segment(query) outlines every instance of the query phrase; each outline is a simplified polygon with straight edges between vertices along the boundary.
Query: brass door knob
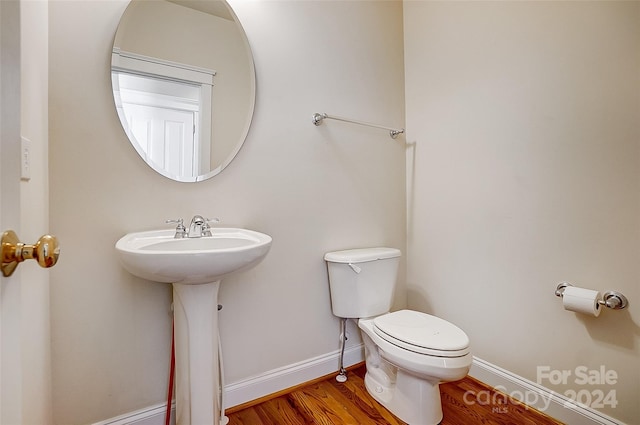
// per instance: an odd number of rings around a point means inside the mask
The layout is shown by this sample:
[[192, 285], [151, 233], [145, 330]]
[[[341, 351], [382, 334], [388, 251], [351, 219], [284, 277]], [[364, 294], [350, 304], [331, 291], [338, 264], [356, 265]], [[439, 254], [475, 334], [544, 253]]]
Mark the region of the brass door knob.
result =
[[20, 242], [15, 232], [9, 229], [2, 234], [1, 243], [1, 253], [2, 263], [1, 268], [3, 276], [8, 277], [13, 273], [19, 263], [28, 259], [35, 259], [41, 267], [48, 268], [54, 266], [58, 259], [60, 251], [58, 240], [55, 236], [49, 235], [44, 235], [33, 245], [24, 244]]

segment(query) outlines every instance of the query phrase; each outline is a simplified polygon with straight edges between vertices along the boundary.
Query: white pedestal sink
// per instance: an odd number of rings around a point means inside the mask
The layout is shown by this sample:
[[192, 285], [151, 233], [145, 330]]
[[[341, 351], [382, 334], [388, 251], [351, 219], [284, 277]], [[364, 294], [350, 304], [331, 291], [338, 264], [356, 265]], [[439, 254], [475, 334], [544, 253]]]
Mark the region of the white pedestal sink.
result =
[[235, 228], [215, 228], [212, 235], [207, 237], [175, 239], [173, 230], [163, 230], [132, 233], [122, 238], [115, 244], [123, 267], [134, 275], [148, 280], [173, 284], [174, 304], [174, 324], [176, 359], [176, 425], [220, 424], [220, 384], [218, 350], [218, 291], [221, 279], [231, 274], [252, 268], [262, 260], [269, 250], [272, 240], [270, 236], [250, 230]]

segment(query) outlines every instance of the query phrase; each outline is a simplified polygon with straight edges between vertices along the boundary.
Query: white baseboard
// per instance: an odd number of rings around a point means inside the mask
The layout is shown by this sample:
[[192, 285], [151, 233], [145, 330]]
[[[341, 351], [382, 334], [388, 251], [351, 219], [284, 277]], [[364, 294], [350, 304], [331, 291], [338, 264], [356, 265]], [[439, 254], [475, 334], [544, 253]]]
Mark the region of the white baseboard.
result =
[[[225, 406], [236, 406], [312, 380], [338, 370], [339, 358], [339, 350], [331, 353], [280, 368], [225, 386]], [[362, 344], [345, 348], [344, 357], [344, 366], [347, 367], [364, 361], [364, 348]]]
[[[162, 403], [142, 409], [92, 424], [93, 425], [164, 425], [166, 416], [166, 403]], [[170, 425], [175, 425], [175, 400], [172, 404]]]
[[[484, 383], [516, 398], [556, 419], [571, 425], [624, 425], [623, 423], [586, 406], [577, 405], [567, 398], [544, 387], [476, 357], [474, 357], [470, 375]], [[260, 374], [225, 386], [225, 407], [233, 407], [290, 388], [336, 371], [338, 367], [339, 351], [330, 353]], [[164, 425], [166, 405], [159, 404], [93, 424], [94, 425]], [[345, 349], [344, 363], [345, 367], [364, 361], [364, 346], [360, 344]], [[175, 414], [175, 403], [172, 410], [172, 425]], [[474, 402], [471, 396], [469, 401]]]
[[577, 404], [563, 395], [557, 393], [539, 384], [533, 382], [476, 357], [474, 357], [472, 366], [469, 375], [488, 385], [497, 389], [558, 420], [571, 425], [625, 425], [625, 424], [587, 406]]
[[[225, 386], [224, 403], [226, 407], [236, 406], [298, 385], [337, 371], [339, 363], [339, 350], [330, 353], [266, 372]], [[118, 416], [92, 425], [164, 425], [166, 408], [166, 404], [159, 404]], [[344, 366], [347, 367], [364, 361], [364, 347], [361, 343], [344, 349]], [[175, 402], [172, 406], [172, 413], [171, 424], [175, 425]]]

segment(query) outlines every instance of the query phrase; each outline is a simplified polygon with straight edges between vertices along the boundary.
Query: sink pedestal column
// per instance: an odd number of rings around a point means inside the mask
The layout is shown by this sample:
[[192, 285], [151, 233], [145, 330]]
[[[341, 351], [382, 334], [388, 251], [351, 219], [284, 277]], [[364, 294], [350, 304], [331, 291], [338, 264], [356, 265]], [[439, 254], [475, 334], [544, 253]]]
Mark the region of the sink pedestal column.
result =
[[175, 352], [176, 359], [175, 368], [176, 396], [176, 425], [198, 425], [205, 424], [218, 425], [220, 421], [219, 395], [220, 395], [218, 347], [218, 292], [220, 280], [212, 283], [200, 284], [173, 284]]

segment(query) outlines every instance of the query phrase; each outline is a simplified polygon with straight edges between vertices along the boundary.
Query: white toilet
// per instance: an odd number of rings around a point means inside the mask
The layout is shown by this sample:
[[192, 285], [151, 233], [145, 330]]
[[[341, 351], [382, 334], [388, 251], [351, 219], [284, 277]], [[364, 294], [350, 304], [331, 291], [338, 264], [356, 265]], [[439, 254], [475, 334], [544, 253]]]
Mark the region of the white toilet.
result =
[[401, 252], [393, 248], [367, 248], [332, 252], [325, 254], [328, 270], [333, 314], [342, 318], [357, 318], [365, 346], [367, 372], [365, 378], [366, 388], [373, 398], [402, 420], [411, 425], [434, 425], [439, 423], [443, 417], [439, 388], [440, 383], [462, 379], [468, 372], [472, 361], [467, 334], [454, 325], [434, 316], [410, 310], [390, 312]]

